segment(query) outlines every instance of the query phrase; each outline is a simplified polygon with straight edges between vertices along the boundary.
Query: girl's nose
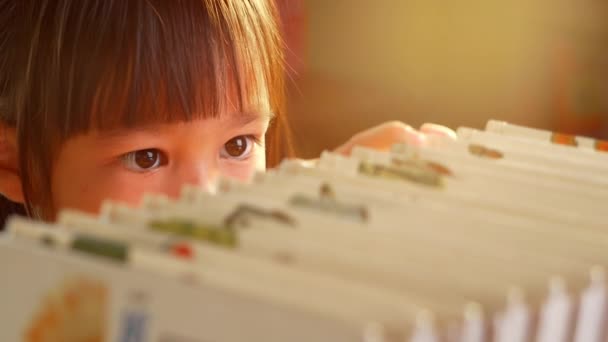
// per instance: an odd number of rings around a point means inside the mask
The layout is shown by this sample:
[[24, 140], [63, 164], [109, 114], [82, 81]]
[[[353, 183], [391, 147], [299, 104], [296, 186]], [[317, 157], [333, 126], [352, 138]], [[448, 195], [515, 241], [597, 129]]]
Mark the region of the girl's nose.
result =
[[215, 192], [215, 191], [219, 177], [219, 170], [215, 163], [204, 162], [197, 164], [185, 165], [180, 168], [176, 176], [179, 179], [176, 179], [175, 196], [179, 196], [180, 192], [184, 185], [191, 185], [199, 187], [208, 192]]

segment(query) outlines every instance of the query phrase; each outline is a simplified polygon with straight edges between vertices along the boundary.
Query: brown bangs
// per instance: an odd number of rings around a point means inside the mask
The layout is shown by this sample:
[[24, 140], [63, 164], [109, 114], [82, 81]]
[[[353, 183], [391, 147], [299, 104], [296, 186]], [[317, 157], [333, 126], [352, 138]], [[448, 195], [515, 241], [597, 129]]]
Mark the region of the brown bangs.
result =
[[144, 0], [123, 0], [73, 1], [47, 1], [43, 16], [37, 18], [38, 38], [30, 51], [26, 81], [31, 92], [22, 96], [24, 108], [34, 103], [47, 129], [59, 134], [55, 138], [63, 140], [72, 135], [92, 129], [104, 130], [160, 122], [185, 121], [200, 117], [212, 117], [222, 112], [229, 100], [238, 101], [234, 106], [241, 110], [275, 110], [266, 105], [271, 94], [283, 86], [274, 75], [282, 72], [279, 34], [265, 22], [273, 19], [272, 10], [266, 1], [241, 1], [193, 0], [188, 1]]

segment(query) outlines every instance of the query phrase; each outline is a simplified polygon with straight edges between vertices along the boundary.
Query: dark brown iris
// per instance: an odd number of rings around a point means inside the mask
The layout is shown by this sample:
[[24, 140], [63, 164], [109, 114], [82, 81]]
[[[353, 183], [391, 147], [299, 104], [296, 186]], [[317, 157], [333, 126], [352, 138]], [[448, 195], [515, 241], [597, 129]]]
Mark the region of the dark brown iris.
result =
[[246, 137], [240, 136], [241, 137], [236, 137], [228, 141], [225, 145], [225, 150], [228, 155], [232, 157], [240, 157], [246, 152], [248, 145], [247, 147], [248, 142]]
[[136, 165], [140, 168], [145, 169], [149, 169], [153, 167], [157, 166], [160, 158], [160, 151], [153, 149], [149, 149], [145, 150], [135, 151], [134, 161]]

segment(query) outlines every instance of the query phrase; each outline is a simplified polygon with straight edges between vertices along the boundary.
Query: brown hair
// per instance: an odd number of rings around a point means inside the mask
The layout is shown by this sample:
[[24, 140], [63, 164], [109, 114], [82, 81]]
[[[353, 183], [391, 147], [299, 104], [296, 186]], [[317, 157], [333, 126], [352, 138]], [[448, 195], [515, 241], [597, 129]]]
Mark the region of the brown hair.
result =
[[103, 130], [121, 127], [131, 127], [141, 123], [178, 121], [217, 115], [225, 104], [227, 90], [235, 88], [240, 109], [247, 111], [261, 101], [269, 101], [275, 117], [267, 134], [267, 158], [269, 167], [290, 154], [292, 148], [288, 142], [288, 127], [284, 112], [284, 74], [282, 48], [275, 8], [272, 0], [0, 0], [0, 120], [16, 128], [22, 184], [28, 213], [45, 218], [52, 207], [50, 181], [52, 163], [61, 144], [71, 136], [93, 129]]

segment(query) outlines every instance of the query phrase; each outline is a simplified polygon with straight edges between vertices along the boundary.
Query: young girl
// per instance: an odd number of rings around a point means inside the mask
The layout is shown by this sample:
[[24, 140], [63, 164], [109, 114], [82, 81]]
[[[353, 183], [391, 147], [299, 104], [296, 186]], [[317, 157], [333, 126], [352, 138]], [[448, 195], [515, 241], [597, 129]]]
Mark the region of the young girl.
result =
[[[269, 0], [0, 0], [0, 194], [0, 224], [8, 214], [20, 212], [51, 221], [60, 209], [68, 207], [95, 212], [104, 198], [136, 204], [144, 192], [160, 192], [176, 197], [184, 183], [195, 184], [210, 190], [219, 175], [246, 180], [256, 171], [275, 165], [283, 158], [291, 156], [288, 125], [283, 109], [284, 91], [282, 46], [274, 6]], [[365, 145], [384, 150], [399, 141], [422, 142], [424, 135], [401, 123], [391, 122], [356, 135], [337, 151], [347, 154], [354, 145]], [[421, 130], [427, 133], [451, 134], [441, 127], [426, 125]]]

